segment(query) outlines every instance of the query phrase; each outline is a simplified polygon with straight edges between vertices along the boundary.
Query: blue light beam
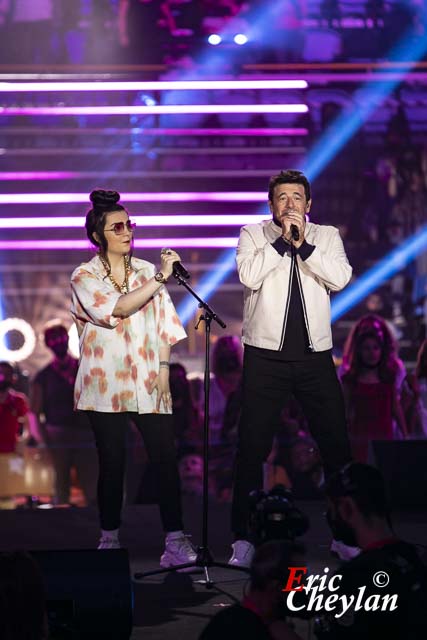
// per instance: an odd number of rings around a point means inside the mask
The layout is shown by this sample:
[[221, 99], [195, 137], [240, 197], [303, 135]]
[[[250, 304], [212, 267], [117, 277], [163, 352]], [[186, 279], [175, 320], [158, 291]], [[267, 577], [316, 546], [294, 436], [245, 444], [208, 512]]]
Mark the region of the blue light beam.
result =
[[402, 244], [385, 256], [374, 266], [367, 271], [344, 291], [333, 298], [331, 306], [331, 318], [332, 322], [337, 320], [371, 292], [417, 257], [417, 255], [427, 248], [427, 223], [418, 232], [408, 239]]
[[[203, 277], [198, 284], [196, 292], [200, 297], [206, 301], [212, 296], [218, 286], [226, 279], [229, 274], [235, 267], [235, 248], [223, 252], [219, 259], [214, 264], [212, 270]], [[198, 307], [198, 302], [194, 297], [188, 297], [177, 307], [177, 311], [182, 323], [185, 325], [191, 318]], [[236, 239], [236, 247], [237, 245], [237, 237]]]
[[[368, 119], [371, 114], [406, 76], [407, 72], [402, 70], [401, 78], [379, 81], [373, 85], [367, 82], [357, 92], [362, 99], [359, 104], [345, 108], [315, 144], [302, 164], [301, 170], [305, 173], [310, 180], [314, 180], [348, 141]], [[427, 51], [427, 37], [416, 37], [413, 31], [408, 32], [396, 47], [392, 49], [387, 58], [392, 62], [408, 62], [420, 60]], [[424, 20], [427, 14], [423, 14]]]

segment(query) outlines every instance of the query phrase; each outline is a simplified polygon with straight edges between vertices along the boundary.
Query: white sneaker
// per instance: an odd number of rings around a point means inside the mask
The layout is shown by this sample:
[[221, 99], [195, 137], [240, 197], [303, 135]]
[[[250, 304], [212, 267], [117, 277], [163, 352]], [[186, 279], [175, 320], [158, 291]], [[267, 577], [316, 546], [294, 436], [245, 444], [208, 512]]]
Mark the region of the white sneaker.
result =
[[113, 532], [103, 531], [97, 549], [101, 550], [120, 549], [121, 547], [118, 536], [118, 532]]
[[[197, 554], [194, 548], [190, 542], [187, 536], [182, 533], [179, 535], [166, 535], [165, 550], [160, 559], [160, 566], [163, 568], [173, 567], [181, 564], [194, 563], [197, 558]], [[187, 568], [182, 571], [189, 571], [193, 568]]]
[[356, 557], [361, 553], [361, 548], [357, 547], [350, 546], [338, 540], [333, 539], [330, 548], [331, 553], [335, 554], [343, 561], [348, 561]]
[[249, 568], [252, 562], [253, 557], [255, 550], [254, 546], [250, 542], [246, 540], [236, 540], [232, 545], [233, 552], [228, 564], [245, 568]]

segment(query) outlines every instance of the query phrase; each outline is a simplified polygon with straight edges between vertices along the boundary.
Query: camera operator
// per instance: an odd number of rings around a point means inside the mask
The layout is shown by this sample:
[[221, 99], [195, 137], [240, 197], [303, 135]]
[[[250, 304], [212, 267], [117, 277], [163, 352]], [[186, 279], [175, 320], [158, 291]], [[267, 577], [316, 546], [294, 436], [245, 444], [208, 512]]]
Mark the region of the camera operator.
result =
[[[332, 476], [327, 483], [328, 510], [327, 517], [335, 539], [339, 540], [348, 545], [361, 547], [361, 554], [341, 566], [336, 573], [340, 575], [339, 590], [333, 592], [340, 596], [355, 597], [352, 604], [343, 614], [343, 608], [327, 613], [323, 610], [316, 632], [317, 637], [322, 640], [358, 639], [377, 640], [382, 637], [388, 640], [417, 640], [427, 637], [427, 625], [425, 619], [427, 603], [427, 568], [422, 562], [415, 546], [401, 540], [393, 532], [383, 479], [378, 470], [366, 464], [351, 463]], [[396, 607], [373, 607], [376, 595], [383, 603], [385, 597], [397, 594]], [[357, 601], [362, 589], [363, 603]]]
[[284, 617], [282, 588], [288, 579], [290, 566], [301, 564], [304, 548], [298, 544], [286, 541], [268, 541], [256, 549], [250, 568], [250, 579], [242, 602], [228, 607], [213, 617], [200, 635], [199, 640], [235, 640], [240, 637], [249, 640], [302, 640], [301, 636], [295, 633]]

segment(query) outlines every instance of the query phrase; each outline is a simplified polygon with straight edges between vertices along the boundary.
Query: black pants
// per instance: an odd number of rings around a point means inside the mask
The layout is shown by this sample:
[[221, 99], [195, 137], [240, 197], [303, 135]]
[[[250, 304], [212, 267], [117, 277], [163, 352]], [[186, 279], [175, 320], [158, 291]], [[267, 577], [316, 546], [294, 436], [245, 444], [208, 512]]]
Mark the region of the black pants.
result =
[[271, 450], [276, 428], [280, 420], [280, 412], [287, 402], [291, 393], [295, 396], [307, 417], [311, 433], [319, 448], [327, 475], [351, 461], [350, 447], [347, 432], [344, 402], [341, 388], [330, 352], [312, 354], [313, 358], [295, 362], [272, 359], [261, 350], [251, 348], [244, 351], [242, 412], [239, 427], [239, 438], [236, 461], [232, 511], [232, 529], [237, 539], [248, 539], [247, 525], [249, 510], [248, 494], [253, 490], [262, 489], [263, 479], [263, 465]]
[[108, 413], [88, 411], [88, 415], [95, 437], [99, 460], [98, 498], [101, 526], [105, 531], [120, 528], [126, 453], [126, 439], [128, 422], [130, 417], [142, 435], [149, 459], [155, 470], [162, 524], [165, 531], [183, 530], [181, 503], [180, 482], [178, 471], [172, 415], [162, 414]]

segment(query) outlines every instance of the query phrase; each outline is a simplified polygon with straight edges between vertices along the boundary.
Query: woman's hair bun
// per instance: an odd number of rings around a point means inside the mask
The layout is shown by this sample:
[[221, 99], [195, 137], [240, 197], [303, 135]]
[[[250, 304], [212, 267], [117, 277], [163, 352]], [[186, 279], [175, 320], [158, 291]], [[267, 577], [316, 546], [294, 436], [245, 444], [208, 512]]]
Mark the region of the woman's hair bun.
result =
[[118, 202], [120, 198], [120, 194], [116, 191], [98, 189], [91, 192], [90, 199], [93, 204], [94, 208], [101, 209], [110, 207]]

